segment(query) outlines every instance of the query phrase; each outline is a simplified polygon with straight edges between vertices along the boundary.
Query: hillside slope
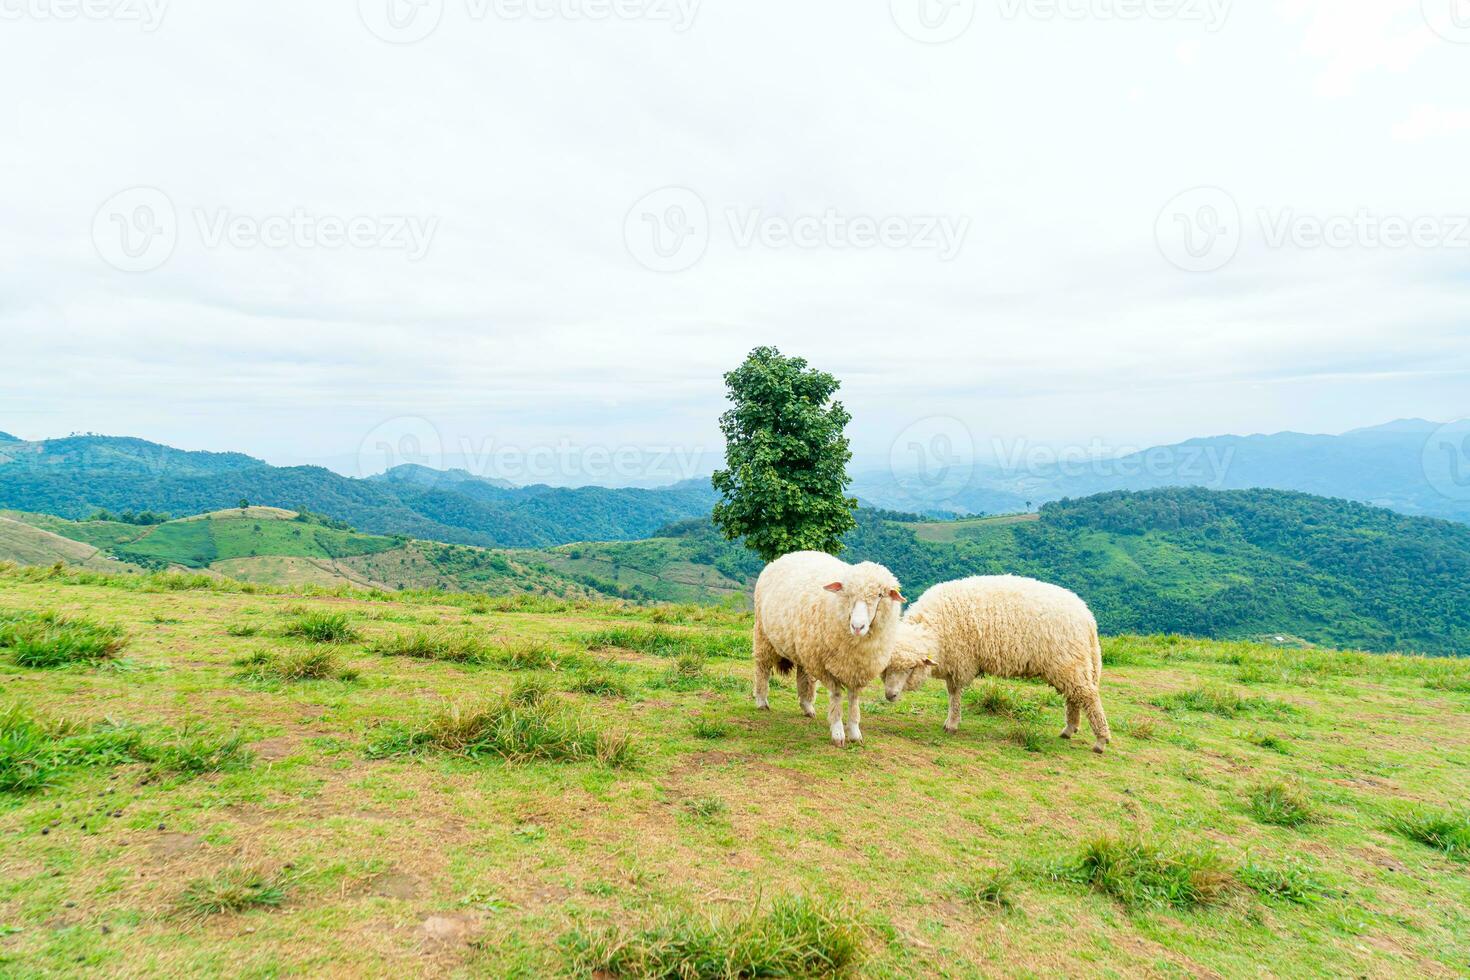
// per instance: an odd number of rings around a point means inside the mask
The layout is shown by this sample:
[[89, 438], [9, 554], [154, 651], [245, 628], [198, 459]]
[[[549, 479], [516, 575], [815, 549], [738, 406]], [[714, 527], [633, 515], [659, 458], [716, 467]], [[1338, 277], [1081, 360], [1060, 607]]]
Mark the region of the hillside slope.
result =
[[514, 487], [461, 472], [446, 473], [408, 465], [370, 479], [351, 479], [319, 467], [275, 467], [242, 454], [187, 452], [137, 439], [83, 436], [41, 442], [0, 444], [0, 506], [81, 520], [99, 509], [193, 514], [234, 507], [243, 499], [251, 503], [327, 514], [370, 532], [481, 546], [541, 547], [584, 539], [636, 539], [667, 523], [709, 513], [716, 497], [706, 481], [691, 481], [656, 490], [641, 489]]
[[[846, 978], [1100, 976], [1454, 977], [1470, 962], [1470, 873], [1453, 840], [1470, 840], [1463, 804], [1470, 753], [1470, 663], [1138, 637], [1108, 638], [1102, 691], [1116, 737], [1104, 757], [1057, 738], [1064, 710], [1049, 688], [995, 680], [970, 694], [959, 734], [945, 735], [943, 686], [934, 683], [892, 705], [870, 690], [859, 748], [834, 750], [821, 723], [801, 716], [790, 682], [777, 681], [769, 713], [753, 709], [748, 687], [749, 618], [726, 613], [436, 595], [247, 595], [231, 583], [0, 571], [0, 614], [53, 611], [119, 630], [126, 642], [114, 667], [23, 668], [3, 646], [0, 776], [48, 766], [44, 783], [0, 784], [0, 975], [638, 977], [638, 957], [663, 952], [663, 975], [709, 976], [708, 962], [760, 960], [767, 975], [822, 975], [812, 963], [839, 963]], [[351, 675], [290, 681], [266, 668], [311, 657]], [[343, 625], [338, 644], [317, 644], [285, 635], [307, 615]], [[485, 719], [513, 710], [525, 742], [485, 733]], [[737, 943], [709, 921], [727, 915], [748, 923]], [[438, 649], [416, 639], [428, 631], [450, 638]]]
[[[1012, 517], [923, 524], [904, 523], [860, 510], [858, 528], [846, 538], [845, 559], [879, 561], [896, 571], [912, 598], [936, 582], [977, 574], [1023, 574], [1073, 588], [1091, 604], [1105, 632], [1173, 632], [1222, 638], [1274, 637], [1377, 650], [1404, 649], [1443, 654], [1470, 654], [1470, 527], [1452, 522], [1413, 518], [1350, 502], [1270, 490], [1214, 492], [1197, 489], [1166, 489], [1139, 493], [1115, 493], [1046, 505], [1036, 519]], [[668, 567], [693, 564], [736, 582], [751, 583], [760, 566], [740, 545], [726, 541], [705, 521], [670, 527], [668, 536], [654, 541], [567, 546], [556, 550], [565, 568], [574, 553], [610, 569], [636, 569], [655, 583]], [[596, 586], [600, 572], [584, 561], [585, 582]]]
[[538, 561], [539, 552], [511, 552], [366, 534], [300, 517], [294, 512], [259, 506], [213, 512], [146, 526], [113, 521], [69, 521], [47, 515], [8, 512], [0, 518], [0, 560], [31, 566], [59, 561], [90, 568], [140, 571], [170, 569], [204, 570], [245, 581], [276, 585], [356, 586], [384, 589], [437, 589], [497, 594], [540, 593], [568, 598], [600, 594]]

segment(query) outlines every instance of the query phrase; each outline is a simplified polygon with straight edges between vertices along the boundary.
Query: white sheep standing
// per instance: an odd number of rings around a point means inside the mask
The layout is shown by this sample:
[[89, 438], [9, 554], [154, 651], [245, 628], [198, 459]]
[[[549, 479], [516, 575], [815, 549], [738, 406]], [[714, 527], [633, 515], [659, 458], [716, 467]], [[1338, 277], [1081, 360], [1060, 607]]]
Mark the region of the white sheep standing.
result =
[[[851, 565], [825, 553], [808, 551], [785, 555], [766, 565], [755, 585], [753, 642], [755, 703], [759, 709], [767, 709], [770, 671], [785, 674], [795, 667], [801, 708], [809, 718], [816, 713], [812, 704], [815, 682], [821, 682], [829, 691], [828, 723], [832, 741], [837, 746], [861, 740], [859, 693], [882, 673], [892, 655], [903, 599], [897, 578], [886, 567], [870, 562]], [[848, 720], [844, 730], [841, 697], [847, 694]]]
[[925, 592], [904, 614], [893, 659], [884, 674], [885, 694], [891, 702], [904, 691], [916, 688], [931, 672], [946, 681], [950, 701], [945, 731], [957, 732], [961, 716], [960, 695], [977, 676], [1044, 679], [1066, 700], [1066, 725], [1060, 737], [1070, 739], [1077, 730], [1081, 713], [1085, 711], [1096, 740], [1092, 749], [1100, 754], [1111, 737], [1100, 696], [1101, 651], [1095, 618], [1080, 596], [1058, 586], [1018, 576], [978, 576], [937, 584]]

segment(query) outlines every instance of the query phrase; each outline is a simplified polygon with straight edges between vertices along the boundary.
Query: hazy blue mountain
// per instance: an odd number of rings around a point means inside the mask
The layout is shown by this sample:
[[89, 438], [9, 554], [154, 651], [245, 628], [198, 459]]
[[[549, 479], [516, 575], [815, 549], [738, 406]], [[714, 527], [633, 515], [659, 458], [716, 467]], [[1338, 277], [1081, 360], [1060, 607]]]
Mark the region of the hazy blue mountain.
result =
[[853, 490], [860, 498], [879, 506], [919, 511], [976, 514], [1023, 510], [1048, 501], [1118, 490], [1135, 491], [1174, 486], [1197, 486], [1213, 489], [1281, 489], [1364, 502], [1405, 513], [1470, 522], [1470, 485], [1463, 493], [1445, 492], [1426, 476], [1426, 443], [1442, 425], [1421, 419], [1407, 419], [1333, 436], [1287, 432], [1264, 435], [1229, 435], [1193, 439], [1108, 460], [1053, 462], [1033, 466], [1019, 460], [979, 466], [959, 479], [953, 475], [929, 489], [918, 474], [868, 473], [855, 480]]

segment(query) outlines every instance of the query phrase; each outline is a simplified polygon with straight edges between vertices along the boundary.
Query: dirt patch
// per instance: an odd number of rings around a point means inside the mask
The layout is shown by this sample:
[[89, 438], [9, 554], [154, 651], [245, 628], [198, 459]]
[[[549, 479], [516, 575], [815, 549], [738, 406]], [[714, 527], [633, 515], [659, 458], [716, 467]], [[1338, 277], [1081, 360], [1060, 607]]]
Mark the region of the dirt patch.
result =
[[154, 857], [166, 860], [183, 856], [198, 850], [205, 845], [203, 838], [193, 834], [173, 832], [160, 834], [149, 846], [149, 853]]
[[373, 878], [370, 884], [370, 892], [374, 895], [393, 899], [406, 900], [416, 898], [422, 890], [422, 880], [413, 875], [397, 872], [386, 872]]
[[283, 759], [294, 753], [300, 746], [299, 740], [289, 736], [283, 736], [261, 740], [251, 744], [250, 748], [260, 760], [268, 762]]
[[423, 940], [436, 945], [458, 945], [467, 943], [473, 939], [479, 928], [479, 923], [474, 917], [458, 914], [443, 914], [428, 916], [418, 928], [417, 933]]

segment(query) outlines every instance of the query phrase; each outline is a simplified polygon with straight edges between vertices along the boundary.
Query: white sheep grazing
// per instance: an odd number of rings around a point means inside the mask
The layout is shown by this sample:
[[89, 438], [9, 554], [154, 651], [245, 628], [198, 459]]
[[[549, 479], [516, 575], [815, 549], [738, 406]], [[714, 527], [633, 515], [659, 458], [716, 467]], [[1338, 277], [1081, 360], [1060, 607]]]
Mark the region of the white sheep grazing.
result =
[[[829, 691], [828, 723], [833, 744], [861, 741], [859, 694], [864, 687], [882, 674], [892, 654], [903, 600], [897, 578], [885, 567], [869, 562], [851, 565], [823, 552], [790, 553], [768, 564], [757, 580], [754, 595], [753, 653], [755, 666], [754, 695], [757, 708], [768, 709], [768, 688], [771, 669], [784, 674], [796, 668], [803, 712], [813, 717], [814, 682], [821, 682]], [[844, 730], [841, 697], [847, 691], [848, 719]]]
[[956, 733], [961, 717], [960, 695], [977, 676], [1044, 679], [1066, 700], [1066, 726], [1060, 736], [1069, 739], [1077, 730], [1081, 713], [1085, 711], [1095, 737], [1094, 752], [1102, 753], [1111, 736], [1100, 698], [1101, 650], [1094, 615], [1076, 594], [1055, 585], [1017, 576], [979, 576], [938, 584], [926, 591], [904, 615], [893, 659], [884, 674], [885, 693], [890, 701], [921, 683], [930, 672], [946, 681], [950, 707], [944, 729]]

